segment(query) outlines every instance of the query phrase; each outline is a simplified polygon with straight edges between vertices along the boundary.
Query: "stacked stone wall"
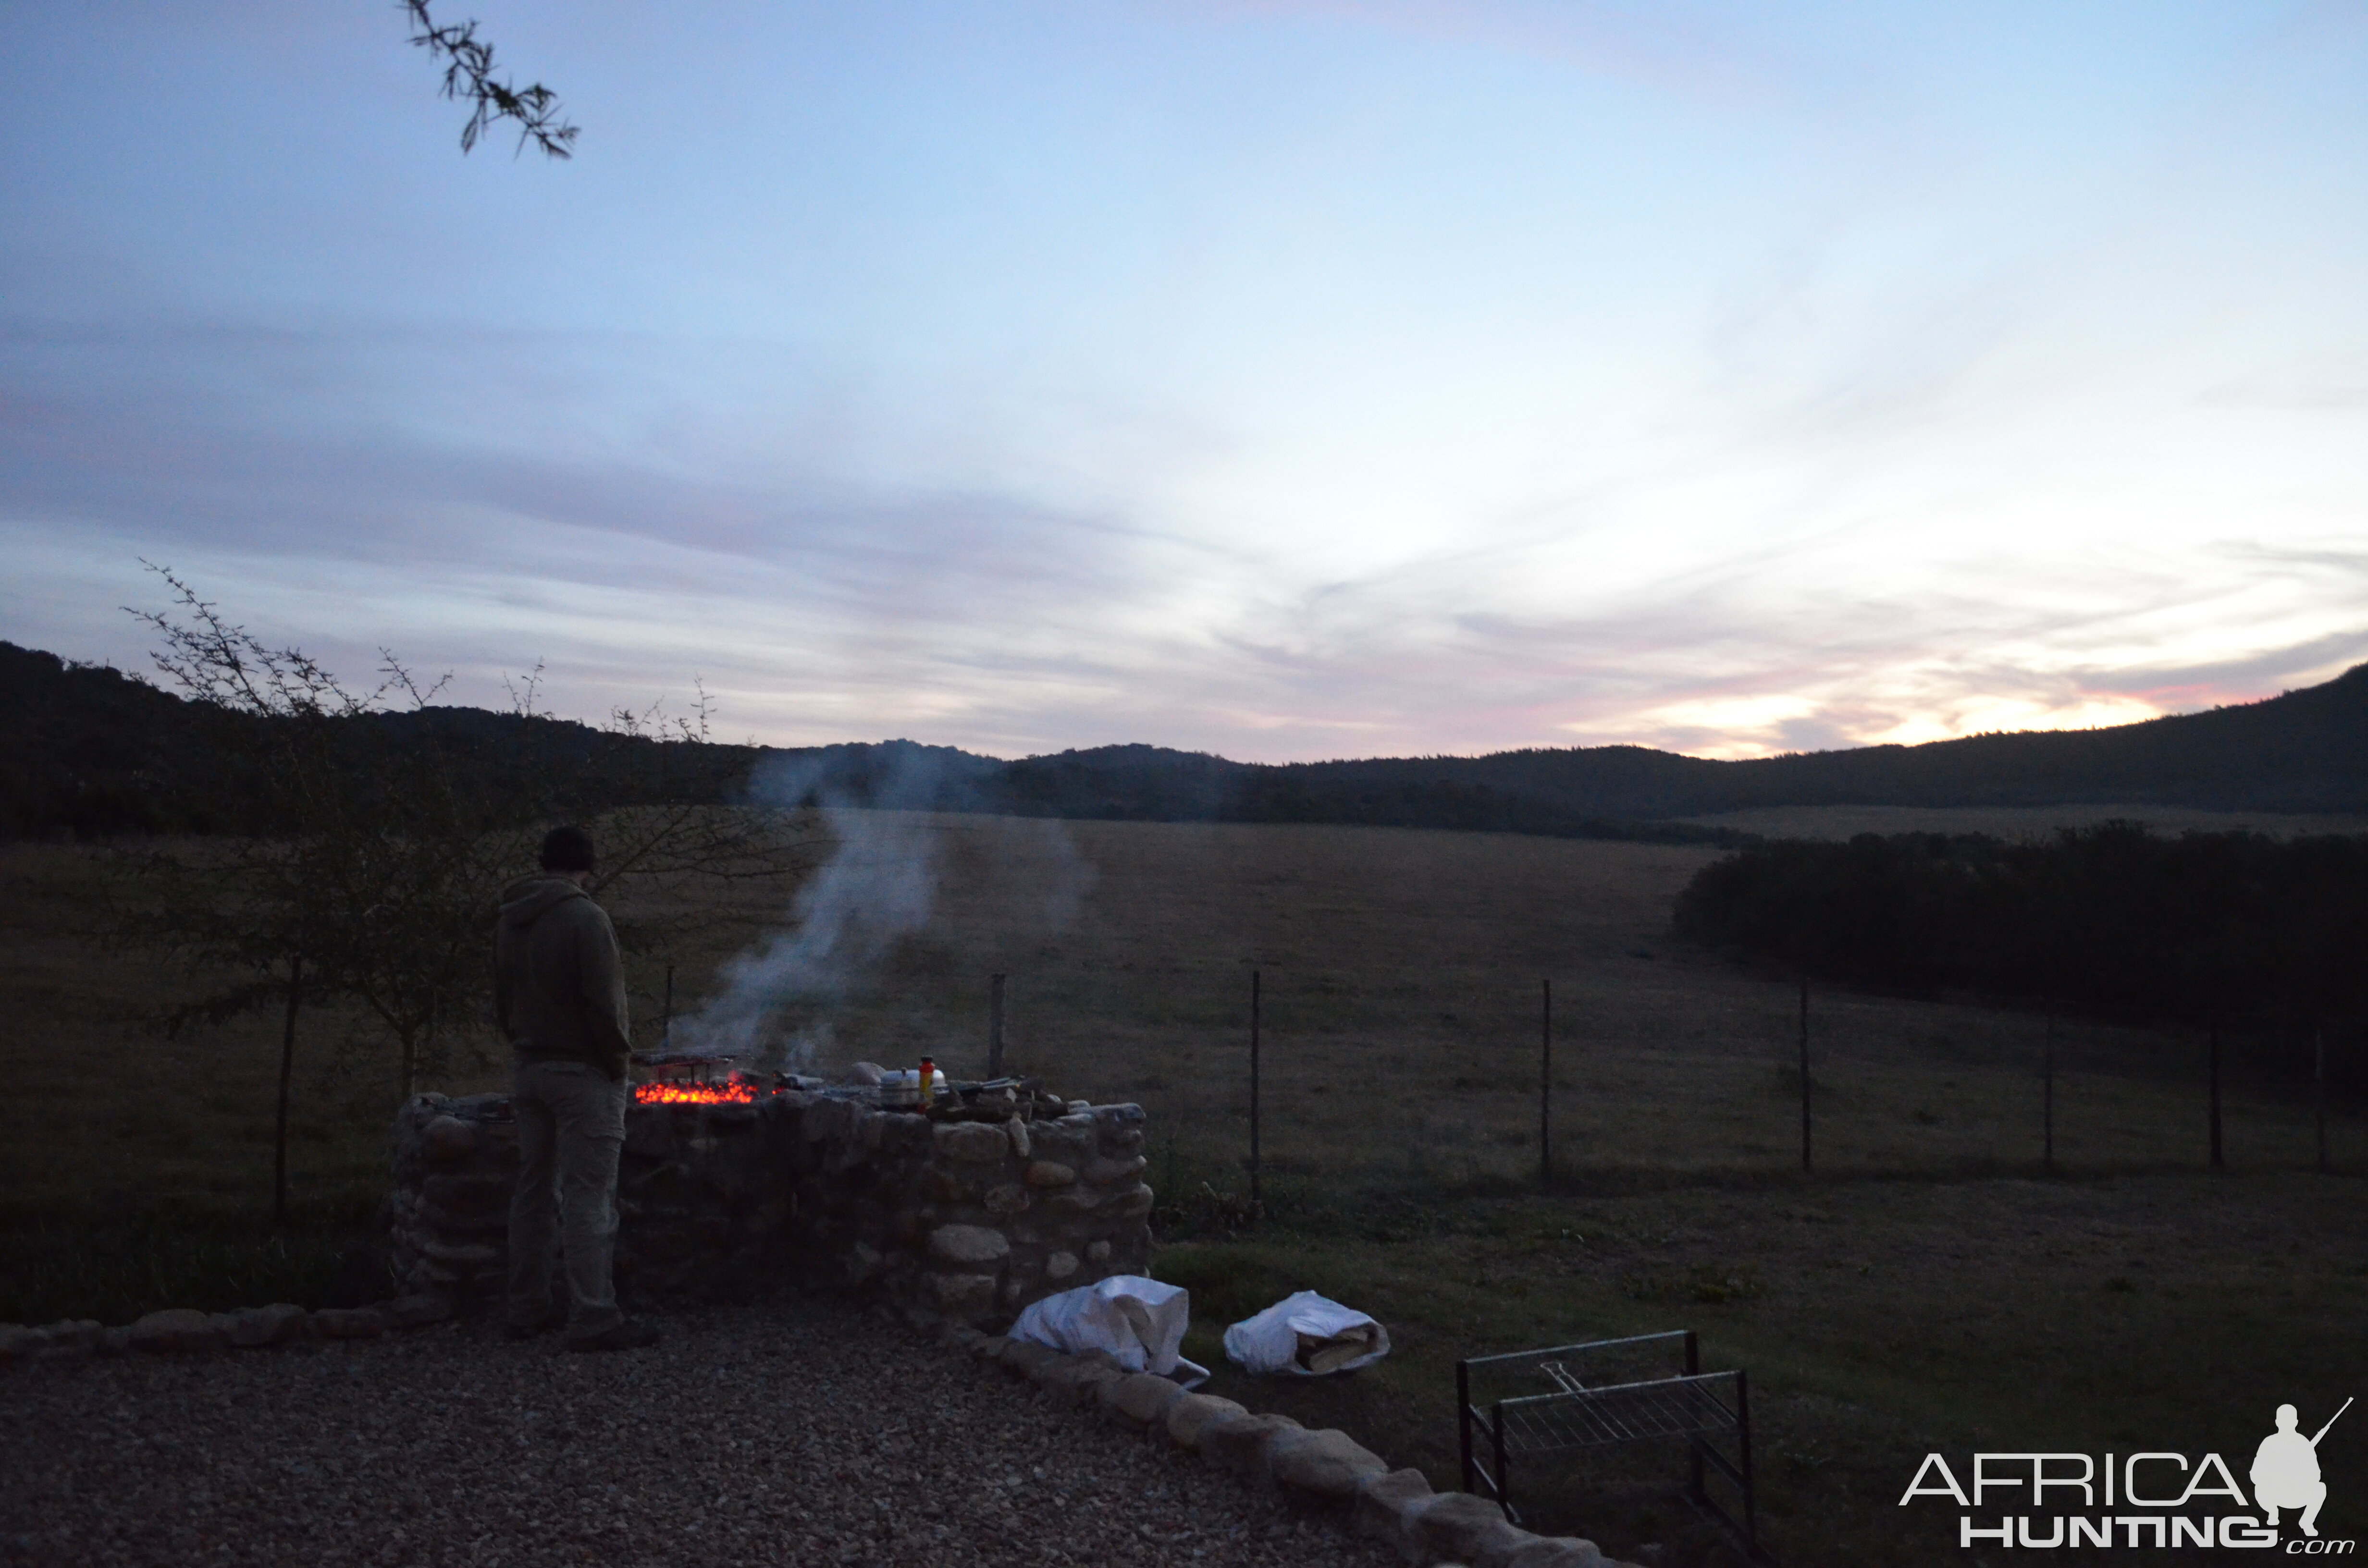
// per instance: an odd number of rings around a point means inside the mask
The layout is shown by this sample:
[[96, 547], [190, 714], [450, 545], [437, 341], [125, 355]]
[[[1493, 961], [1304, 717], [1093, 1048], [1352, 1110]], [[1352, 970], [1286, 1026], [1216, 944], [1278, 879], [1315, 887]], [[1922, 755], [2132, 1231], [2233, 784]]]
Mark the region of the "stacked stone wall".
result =
[[[884, 1109], [852, 1093], [783, 1091], [746, 1104], [631, 1106], [620, 1176], [619, 1278], [632, 1293], [730, 1299], [781, 1278], [919, 1307], [967, 1324], [1000, 1323], [1037, 1298], [1115, 1274], [1142, 1273], [1149, 1262], [1151, 1189], [1142, 1182], [1143, 1111], [1134, 1105], [1052, 1107], [1025, 1097], [958, 1111], [964, 1120]], [[507, 1208], [518, 1168], [517, 1130], [505, 1097], [418, 1096], [400, 1110], [395, 1130], [392, 1211], [396, 1271], [403, 1290], [467, 1299], [497, 1296], [504, 1278]]]

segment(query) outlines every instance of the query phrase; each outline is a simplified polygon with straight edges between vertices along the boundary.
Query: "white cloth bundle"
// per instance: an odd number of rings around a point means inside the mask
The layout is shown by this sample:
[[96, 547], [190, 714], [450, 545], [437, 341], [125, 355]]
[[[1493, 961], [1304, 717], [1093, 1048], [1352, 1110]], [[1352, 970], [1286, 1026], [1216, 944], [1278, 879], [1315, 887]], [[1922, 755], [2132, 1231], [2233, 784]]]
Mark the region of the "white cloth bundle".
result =
[[1102, 1349], [1129, 1369], [1170, 1377], [1179, 1367], [1198, 1375], [1183, 1386], [1192, 1387], [1208, 1377], [1207, 1369], [1179, 1357], [1180, 1344], [1189, 1324], [1189, 1292], [1183, 1288], [1136, 1276], [1116, 1276], [1034, 1301], [1024, 1310], [1008, 1331], [1008, 1337], [1038, 1343], [1070, 1354]]
[[1223, 1345], [1229, 1359], [1256, 1375], [1318, 1376], [1350, 1370], [1376, 1362], [1390, 1351], [1387, 1331], [1373, 1318], [1311, 1291], [1301, 1291], [1226, 1329]]

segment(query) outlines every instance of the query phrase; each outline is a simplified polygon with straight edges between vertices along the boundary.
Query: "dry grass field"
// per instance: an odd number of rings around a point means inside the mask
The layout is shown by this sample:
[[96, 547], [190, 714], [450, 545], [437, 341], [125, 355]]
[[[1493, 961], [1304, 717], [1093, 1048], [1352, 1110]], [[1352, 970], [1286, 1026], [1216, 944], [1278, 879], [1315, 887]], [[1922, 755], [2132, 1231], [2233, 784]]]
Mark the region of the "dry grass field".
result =
[[[783, 1010], [779, 1035], [830, 1060], [905, 1064], [926, 1051], [957, 1076], [983, 1068], [989, 974], [1009, 974], [1008, 1062], [1067, 1094], [1140, 1100], [1151, 1113], [1150, 1175], [1174, 1210], [1158, 1269], [1194, 1289], [1196, 1358], [1214, 1363], [1222, 1325], [1293, 1289], [1315, 1288], [1383, 1317], [1397, 1344], [1388, 1362], [1346, 1380], [1256, 1389], [1224, 1370], [1219, 1391], [1351, 1433], [1453, 1486], [1452, 1364], [1457, 1356], [1679, 1326], [1701, 1331], [1708, 1362], [1751, 1372], [1767, 1540], [1783, 1562], [1918, 1562], [1956, 1556], [1953, 1512], [1895, 1506], [1924, 1451], [1982, 1449], [2250, 1452], [2274, 1404], [2351, 1390], [2368, 1298], [2368, 1129], [2348, 1106], [2329, 1123], [2333, 1175], [2316, 1174], [2311, 1108], [2290, 1041], [2248, 1042], [2257, 1065], [2229, 1081], [2226, 1172], [2206, 1171], [2201, 1040], [2190, 1034], [2058, 1023], [2057, 1175], [2040, 1174], [2040, 1016], [1974, 1004], [1816, 991], [1811, 1007], [1816, 1172], [1800, 1173], [1793, 989], [1668, 941], [1669, 903], [1708, 849], [1378, 829], [946, 819], [896, 820], [934, 848], [932, 912], [882, 957]], [[176, 978], [81, 940], [97, 887], [87, 855], [65, 846], [13, 846], [0, 860], [0, 979], [8, 1001], [0, 1176], [20, 1240], [46, 1217], [171, 1213], [181, 1229], [250, 1226], [268, 1190], [273, 1025], [168, 1044], [139, 1023]], [[308, 1018], [294, 1155], [304, 1210], [324, 1235], [373, 1197], [393, 1090], [384, 1058], [346, 1042], [337, 1020]], [[1734, 1559], [1654, 1489], [1679, 1468], [1663, 1454], [1638, 1465], [1545, 1478], [1533, 1522], [1679, 1564]], [[1212, 1220], [1209, 1196], [1246, 1194], [1250, 971], [1263, 976], [1263, 1225], [1229, 1236]], [[632, 960], [647, 1040], [668, 961], [689, 1014], [730, 953], [712, 942]], [[1535, 1190], [1539, 995], [1554, 981], [1556, 1187]], [[2329, 1480], [2368, 1474], [2368, 1426], [2338, 1427], [2323, 1449]], [[2362, 1488], [2338, 1486], [2325, 1526], [2358, 1534]], [[170, 1284], [169, 1231], [145, 1231], [157, 1290]], [[56, 1290], [97, 1278], [49, 1265]], [[448, 1087], [492, 1081], [463, 1064]]]

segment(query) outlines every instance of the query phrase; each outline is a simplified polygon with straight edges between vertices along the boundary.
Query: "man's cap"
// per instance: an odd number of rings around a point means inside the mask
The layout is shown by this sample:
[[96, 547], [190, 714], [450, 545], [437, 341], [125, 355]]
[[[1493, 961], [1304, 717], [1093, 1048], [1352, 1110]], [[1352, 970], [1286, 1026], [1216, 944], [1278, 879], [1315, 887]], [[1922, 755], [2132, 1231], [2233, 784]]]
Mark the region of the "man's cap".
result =
[[582, 827], [571, 824], [552, 829], [541, 842], [539, 858], [541, 868], [547, 870], [562, 872], [591, 871], [597, 868], [597, 855], [594, 842], [589, 833]]

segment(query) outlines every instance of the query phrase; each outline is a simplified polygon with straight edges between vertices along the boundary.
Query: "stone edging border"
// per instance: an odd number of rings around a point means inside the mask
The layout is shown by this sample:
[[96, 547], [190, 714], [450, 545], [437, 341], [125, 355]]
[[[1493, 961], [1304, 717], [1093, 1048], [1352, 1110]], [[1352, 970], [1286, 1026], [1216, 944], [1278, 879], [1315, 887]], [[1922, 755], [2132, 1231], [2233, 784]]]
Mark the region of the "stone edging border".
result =
[[1435, 1493], [1418, 1469], [1395, 1470], [1338, 1429], [1307, 1431], [1293, 1418], [1277, 1414], [1257, 1415], [1230, 1399], [1186, 1392], [1169, 1379], [1128, 1371], [1105, 1351], [1071, 1356], [1032, 1342], [990, 1335], [969, 1326], [949, 1324], [938, 1330], [940, 1340], [1035, 1383], [1057, 1403], [1065, 1399], [1243, 1477], [1254, 1485], [1278, 1490], [1293, 1501], [1346, 1516], [1360, 1532], [1393, 1544], [1409, 1563], [1457, 1568], [1626, 1568], [1584, 1539], [1541, 1537], [1508, 1523], [1496, 1504], [1475, 1494]]
[[108, 1329], [95, 1320], [70, 1320], [37, 1327], [0, 1324], [0, 1367], [17, 1362], [68, 1360], [140, 1351], [165, 1354], [203, 1353], [233, 1348], [272, 1348], [313, 1339], [342, 1340], [376, 1338], [388, 1332], [426, 1326], [452, 1317], [453, 1302], [444, 1296], [420, 1294], [402, 1297], [372, 1306], [313, 1311], [285, 1302], [214, 1314], [185, 1307], [150, 1312], [131, 1324]]

